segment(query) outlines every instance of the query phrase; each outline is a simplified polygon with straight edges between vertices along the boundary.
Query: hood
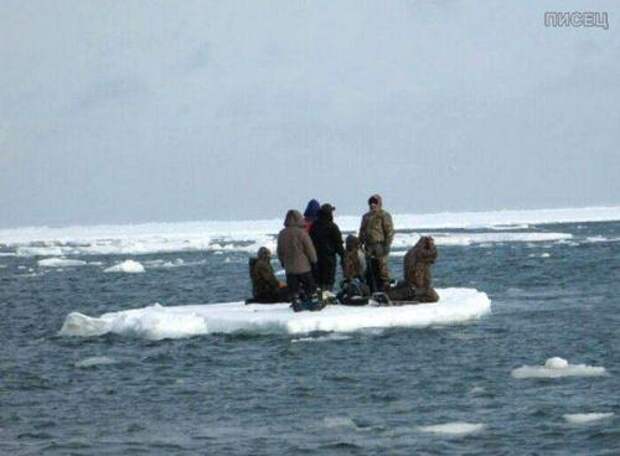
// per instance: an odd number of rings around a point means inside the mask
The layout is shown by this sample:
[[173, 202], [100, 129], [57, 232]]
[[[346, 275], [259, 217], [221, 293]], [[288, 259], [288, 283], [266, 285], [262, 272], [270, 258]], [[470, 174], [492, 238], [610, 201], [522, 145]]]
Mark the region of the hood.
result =
[[320, 209], [318, 213], [318, 219], [322, 221], [333, 221], [333, 211], [332, 206], [328, 204], [324, 204]]
[[284, 223], [284, 227], [290, 227], [295, 226], [303, 228], [305, 226], [303, 217], [299, 211], [294, 209], [292, 209], [287, 212]]
[[309, 218], [313, 219], [317, 217], [320, 209], [320, 203], [315, 199], [311, 199], [308, 203], [304, 212], [303, 216]]
[[360, 245], [359, 239], [355, 236], [351, 234], [349, 235], [348, 235], [345, 241], [346, 249], [350, 251], [358, 249]]
[[271, 256], [271, 253], [269, 249], [265, 247], [260, 247], [257, 253], [257, 258], [260, 260], [269, 261]]
[[382, 199], [381, 195], [377, 194], [374, 194], [369, 197], [369, 199], [374, 198], [378, 200], [378, 209], [382, 209], [383, 202]]

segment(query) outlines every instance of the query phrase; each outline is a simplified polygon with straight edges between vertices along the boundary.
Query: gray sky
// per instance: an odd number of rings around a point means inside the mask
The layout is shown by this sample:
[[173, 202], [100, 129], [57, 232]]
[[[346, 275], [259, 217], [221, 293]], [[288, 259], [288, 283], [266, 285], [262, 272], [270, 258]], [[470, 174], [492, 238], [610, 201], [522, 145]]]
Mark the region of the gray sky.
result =
[[[382, 193], [389, 211], [403, 213], [620, 204], [620, 4], [612, 1], [583, 2], [335, 1], [210, 2], [206, 1], [1, 1], [0, 10], [0, 226], [265, 218], [282, 215], [290, 207], [302, 208], [311, 196], [337, 205], [339, 214], [360, 214], [370, 193]], [[610, 28], [545, 28], [543, 16], [546, 11], [608, 11]]]

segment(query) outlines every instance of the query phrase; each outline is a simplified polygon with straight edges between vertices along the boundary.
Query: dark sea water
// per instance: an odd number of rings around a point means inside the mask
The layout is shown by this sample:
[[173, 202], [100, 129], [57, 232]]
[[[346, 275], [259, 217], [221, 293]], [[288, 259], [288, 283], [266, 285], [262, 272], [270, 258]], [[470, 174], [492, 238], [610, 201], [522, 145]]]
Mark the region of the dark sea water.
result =
[[[140, 261], [184, 259], [186, 267], [151, 269], [142, 274], [104, 274], [103, 268], [129, 257], [120, 256], [89, 256], [87, 261], [104, 265], [41, 269], [37, 257], [0, 256], [0, 454], [90, 455], [147, 454], [358, 455], [375, 454], [516, 454], [620, 454], [620, 222], [529, 226], [528, 231], [573, 233], [571, 242], [496, 242], [463, 246], [442, 246], [434, 272], [436, 287], [469, 287], [486, 292], [492, 300], [492, 313], [475, 322], [422, 329], [402, 328], [363, 330], [347, 334], [271, 335], [212, 335], [156, 341], [112, 334], [86, 338], [57, 335], [67, 315], [74, 310], [94, 317], [106, 312], [142, 307], [158, 302], [166, 306], [243, 300], [248, 294], [247, 253], [182, 253], [130, 256]], [[510, 371], [524, 365], [541, 365], [556, 355], [571, 363], [606, 367], [608, 376], [529, 379], [513, 379]], [[456, 435], [423, 432], [423, 426], [460, 422], [480, 425], [478, 432]], [[562, 415], [593, 412], [616, 414], [587, 424], [569, 424]], [[401, 275], [401, 257], [392, 259], [393, 275]]]

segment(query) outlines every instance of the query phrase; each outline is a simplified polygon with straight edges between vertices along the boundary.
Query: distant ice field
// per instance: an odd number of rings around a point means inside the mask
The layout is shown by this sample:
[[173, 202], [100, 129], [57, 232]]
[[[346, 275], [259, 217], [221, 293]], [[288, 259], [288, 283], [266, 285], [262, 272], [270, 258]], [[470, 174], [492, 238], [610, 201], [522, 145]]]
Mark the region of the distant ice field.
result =
[[[215, 222], [155, 223], [135, 225], [74, 226], [61, 228], [33, 227], [0, 230], [0, 256], [37, 257], [59, 257], [83, 255], [143, 255], [157, 253], [190, 252], [237, 252], [254, 253], [261, 245], [275, 249], [275, 236], [282, 227], [282, 219], [267, 220]], [[426, 214], [398, 214], [393, 217], [397, 232], [393, 246], [394, 251], [406, 249], [415, 243], [421, 234], [435, 235], [437, 245], [452, 246], [485, 245], [497, 243], [514, 242], [536, 243], [545, 242], [574, 242], [572, 233], [548, 231], [539, 225], [574, 222], [591, 222], [620, 220], [620, 207], [594, 208], [515, 211], [479, 212]], [[357, 232], [361, 216], [336, 216], [336, 221], [343, 232]], [[600, 237], [590, 237], [582, 242], [615, 242], [619, 240]]]

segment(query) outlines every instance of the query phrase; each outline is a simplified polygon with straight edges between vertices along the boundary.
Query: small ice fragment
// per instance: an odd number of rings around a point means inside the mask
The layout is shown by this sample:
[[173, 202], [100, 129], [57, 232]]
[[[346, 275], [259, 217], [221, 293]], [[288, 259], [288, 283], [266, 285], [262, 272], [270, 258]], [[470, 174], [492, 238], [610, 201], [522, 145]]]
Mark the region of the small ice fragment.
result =
[[126, 260], [126, 261], [119, 263], [104, 270], [104, 272], [114, 272], [135, 273], [141, 273], [145, 272], [144, 266], [140, 263], [136, 261], [132, 260]]
[[480, 423], [454, 422], [442, 424], [418, 427], [418, 430], [422, 432], [458, 436], [462, 436], [482, 431], [486, 425]]
[[96, 356], [94, 357], [90, 357], [75, 363], [75, 367], [82, 368], [86, 368], [99, 365], [108, 365], [117, 363], [114, 359], [106, 356]]
[[567, 414], [563, 415], [564, 419], [568, 422], [574, 424], [584, 424], [593, 422], [612, 417], [615, 414], [610, 412], [608, 413], [587, 413]]
[[562, 369], [568, 367], [568, 363], [565, 359], [558, 357], [553, 357], [548, 359], [545, 363], [545, 367], [551, 369]]

